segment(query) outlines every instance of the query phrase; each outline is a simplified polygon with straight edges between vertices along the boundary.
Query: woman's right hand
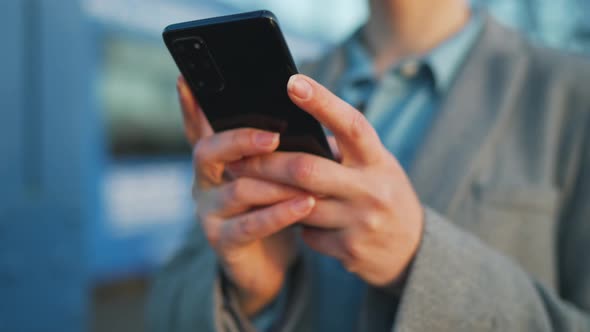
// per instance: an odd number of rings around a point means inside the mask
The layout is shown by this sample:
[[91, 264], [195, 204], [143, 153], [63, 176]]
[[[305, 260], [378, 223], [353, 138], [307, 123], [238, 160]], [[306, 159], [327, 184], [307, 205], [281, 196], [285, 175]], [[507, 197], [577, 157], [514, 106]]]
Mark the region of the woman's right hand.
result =
[[296, 257], [297, 253], [295, 229], [287, 227], [309, 215], [316, 201], [311, 195], [288, 186], [252, 178], [235, 178], [225, 168], [225, 164], [247, 157], [271, 153], [277, 149], [280, 139], [278, 134], [247, 128], [237, 129], [214, 133], [210, 125], [184, 79], [180, 76], [177, 86], [184, 119], [185, 133], [193, 149], [194, 178], [193, 185], [193, 195], [198, 205], [198, 219], [205, 235], [218, 257], [222, 269], [237, 292], [241, 307], [247, 315], [253, 315], [277, 296], [283, 284], [289, 267]]

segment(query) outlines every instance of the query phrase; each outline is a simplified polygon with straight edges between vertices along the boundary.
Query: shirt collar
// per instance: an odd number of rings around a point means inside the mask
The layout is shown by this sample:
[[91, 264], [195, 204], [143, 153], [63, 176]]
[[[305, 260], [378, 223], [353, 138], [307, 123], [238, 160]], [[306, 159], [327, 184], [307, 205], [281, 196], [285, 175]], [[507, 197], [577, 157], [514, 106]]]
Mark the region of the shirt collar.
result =
[[[432, 51], [418, 59], [403, 59], [387, 72], [394, 74], [399, 67], [408, 62], [414, 60], [429, 67], [433, 74], [436, 88], [440, 92], [446, 92], [450, 86], [454, 78], [462, 64], [475, 42], [483, 26], [481, 15], [478, 10], [473, 9], [470, 19], [466, 26], [452, 37], [433, 49]], [[343, 85], [353, 84], [364, 81], [370, 81], [375, 79], [375, 75], [371, 57], [362, 39], [363, 28], [359, 28], [344, 44], [344, 50], [347, 63], [347, 69], [343, 74], [341, 81]]]
[[374, 73], [372, 59], [367, 49], [362, 40], [363, 28], [359, 28], [344, 44], [344, 51], [347, 64], [346, 68], [340, 81], [345, 85], [357, 83], [356, 82], [372, 80], [376, 77]]
[[481, 15], [477, 12], [473, 10], [470, 20], [464, 28], [452, 37], [438, 46], [424, 57], [424, 62], [429, 66], [433, 73], [437, 90], [443, 93], [447, 91], [470, 51], [481, 31], [483, 26]]

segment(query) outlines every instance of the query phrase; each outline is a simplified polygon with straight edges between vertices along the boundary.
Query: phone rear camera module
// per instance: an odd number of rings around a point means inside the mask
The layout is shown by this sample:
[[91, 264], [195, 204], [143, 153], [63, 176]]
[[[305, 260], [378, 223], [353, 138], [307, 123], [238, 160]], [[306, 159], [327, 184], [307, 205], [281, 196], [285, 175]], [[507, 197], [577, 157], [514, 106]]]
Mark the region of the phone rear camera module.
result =
[[193, 88], [200, 93], [205, 94], [209, 94], [216, 93], [224, 89], [225, 84], [223, 78], [206, 42], [201, 37], [189, 37], [180, 39], [176, 41], [175, 50], [177, 50], [181, 68], [184, 69], [185, 77]]
[[185, 46], [181, 44], [177, 44], [175, 48], [176, 52], [180, 53], [184, 53], [186, 50]]

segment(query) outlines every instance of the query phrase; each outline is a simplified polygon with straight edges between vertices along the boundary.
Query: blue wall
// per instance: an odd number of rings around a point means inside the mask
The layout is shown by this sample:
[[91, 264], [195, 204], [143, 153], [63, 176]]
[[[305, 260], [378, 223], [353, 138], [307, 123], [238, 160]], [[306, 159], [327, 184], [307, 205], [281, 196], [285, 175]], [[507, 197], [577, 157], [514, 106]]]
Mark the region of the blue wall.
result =
[[0, 55], [0, 157], [0, 331], [80, 331], [86, 328], [88, 300], [88, 286], [86, 273], [84, 231], [98, 210], [97, 185], [101, 151], [100, 129], [96, 112], [91, 108], [89, 82], [84, 76], [92, 64], [80, 2], [72, 0], [1, 0], [0, 5], [0, 38], [2, 45]]

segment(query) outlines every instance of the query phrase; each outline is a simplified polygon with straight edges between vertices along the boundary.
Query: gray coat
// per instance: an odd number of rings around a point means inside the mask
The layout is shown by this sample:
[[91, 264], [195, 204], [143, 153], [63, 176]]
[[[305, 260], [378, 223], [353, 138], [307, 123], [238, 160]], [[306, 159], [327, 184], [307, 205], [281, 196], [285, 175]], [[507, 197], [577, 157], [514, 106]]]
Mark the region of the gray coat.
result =
[[[409, 173], [413, 183], [426, 209], [425, 229], [422, 241], [400, 296], [369, 288], [365, 296], [359, 327], [359, 331], [590, 331], [590, 64], [579, 58], [532, 46], [516, 33], [486, 17], [485, 27], [443, 103], [440, 115], [418, 154], [417, 161]], [[221, 294], [214, 255], [199, 231], [195, 230], [184, 248], [164, 269], [154, 285], [149, 317], [154, 331], [232, 331], [249, 329], [249, 324], [235, 312], [234, 304]], [[286, 314], [282, 323], [283, 331], [310, 331], [314, 308], [313, 279], [319, 272], [316, 265], [318, 254], [307, 250], [295, 279]], [[311, 74], [328, 87], [333, 87], [345, 65], [343, 51], [336, 49], [311, 69]], [[384, 318], [398, 301], [395, 326], [382, 326]]]

